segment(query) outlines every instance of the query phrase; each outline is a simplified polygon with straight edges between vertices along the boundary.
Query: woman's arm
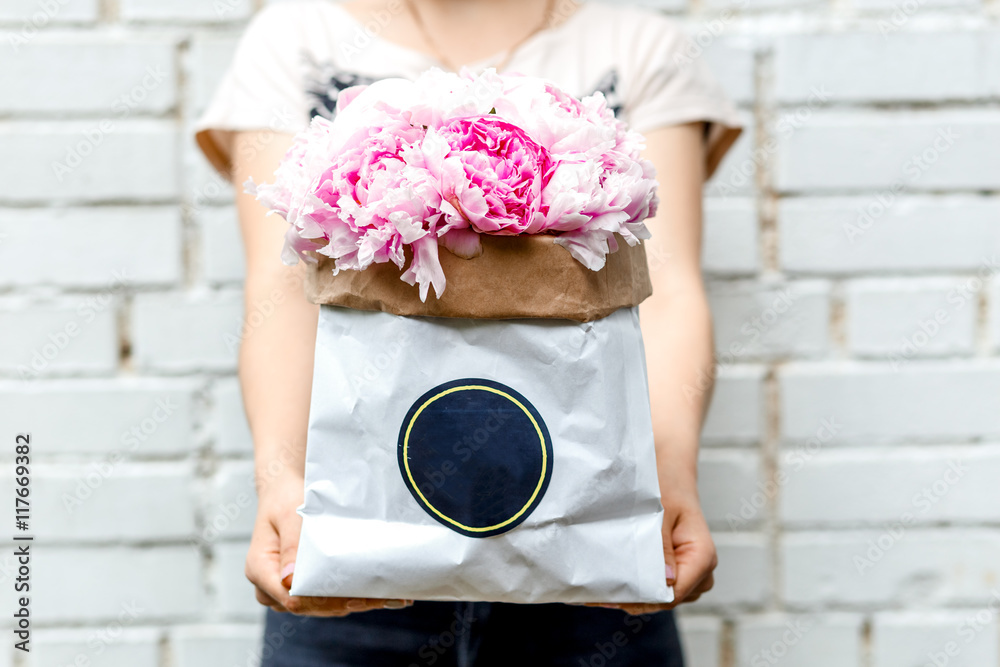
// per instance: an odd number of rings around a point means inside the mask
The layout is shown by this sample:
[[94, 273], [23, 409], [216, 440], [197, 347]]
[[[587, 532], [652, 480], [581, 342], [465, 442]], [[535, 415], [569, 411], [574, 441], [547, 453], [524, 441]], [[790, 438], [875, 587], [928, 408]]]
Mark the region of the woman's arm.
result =
[[[263, 131], [232, 133], [233, 179], [237, 192], [237, 204], [246, 258], [244, 297], [247, 322], [239, 353], [239, 374], [245, 410], [254, 442], [255, 476], [258, 495], [258, 512], [246, 564], [246, 576], [255, 586], [258, 601], [277, 610], [314, 615], [337, 615], [385, 606], [386, 601], [290, 596], [282, 581], [295, 560], [302, 519], [295, 510], [304, 498], [304, 464], [319, 306], [306, 301], [303, 289], [306, 263], [287, 266], [280, 259], [287, 224], [278, 214], [265, 217], [266, 209], [251, 196], [243, 192], [243, 184], [250, 176], [257, 184], [273, 180], [274, 172], [293, 139], [292, 135]], [[260, 312], [263, 317], [248, 319], [253, 312]]]
[[664, 549], [666, 565], [677, 575], [671, 582], [675, 588], [675, 602], [665, 607], [695, 600], [713, 586], [712, 571], [717, 563], [715, 548], [700, 507], [697, 488], [697, 468], [700, 431], [711, 396], [714, 361], [712, 323], [701, 272], [702, 212], [704, 174], [703, 122], [697, 122], [663, 128], [646, 134], [647, 147], [644, 156], [656, 166], [661, 205], [656, 216], [646, 222], [653, 236], [645, 242], [654, 293], [639, 308], [646, 354], [659, 479], [664, 510]]

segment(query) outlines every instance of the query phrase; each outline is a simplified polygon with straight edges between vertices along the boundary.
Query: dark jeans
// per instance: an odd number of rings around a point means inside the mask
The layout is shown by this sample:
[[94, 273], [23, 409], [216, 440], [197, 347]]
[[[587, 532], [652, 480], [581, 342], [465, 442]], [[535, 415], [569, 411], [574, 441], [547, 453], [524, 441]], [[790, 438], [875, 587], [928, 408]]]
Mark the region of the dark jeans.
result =
[[673, 613], [669, 611], [631, 617], [622, 611], [560, 604], [522, 605], [504, 603], [419, 601], [403, 610], [375, 610], [337, 618], [315, 618], [267, 610], [262, 667], [560, 667], [683, 667], [683, 659]]

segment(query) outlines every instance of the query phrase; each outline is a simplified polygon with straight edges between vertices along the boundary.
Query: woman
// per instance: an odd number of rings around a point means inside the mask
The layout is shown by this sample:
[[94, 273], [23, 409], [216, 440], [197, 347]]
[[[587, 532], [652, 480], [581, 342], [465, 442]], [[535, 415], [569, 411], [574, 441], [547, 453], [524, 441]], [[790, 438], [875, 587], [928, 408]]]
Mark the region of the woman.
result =
[[695, 600], [712, 586], [717, 554], [700, 508], [696, 485], [698, 437], [711, 393], [713, 358], [711, 320], [700, 270], [703, 185], [741, 132], [742, 122], [676, 22], [650, 11], [565, 0], [354, 0], [342, 4], [314, 0], [274, 4], [257, 14], [244, 33], [232, 63], [196, 128], [199, 145], [216, 168], [235, 183], [268, 181], [292, 139], [316, 115], [332, 117], [340, 90], [390, 76], [413, 78], [428, 67], [485, 69], [544, 76], [579, 97], [601, 90], [617, 114], [646, 136], [645, 156], [657, 166], [661, 207], [656, 218], [646, 222], [654, 237], [646, 243], [655, 294], [640, 306], [646, 352], [664, 519], [664, 561], [676, 601], [669, 605], [529, 605], [300, 597], [287, 594], [302, 520], [294, 510], [302, 502], [304, 455], [318, 309], [303, 297], [304, 262], [291, 267], [278, 262], [286, 226], [238, 188], [237, 202], [247, 258], [245, 300], [248, 313], [264, 300], [282, 304], [242, 344], [238, 366], [244, 402], [254, 441], [259, 510], [245, 569], [260, 602], [268, 607], [264, 649], [264, 667], [356, 665], [460, 665], [509, 664], [515, 660], [548, 665], [683, 665], [672, 607]]

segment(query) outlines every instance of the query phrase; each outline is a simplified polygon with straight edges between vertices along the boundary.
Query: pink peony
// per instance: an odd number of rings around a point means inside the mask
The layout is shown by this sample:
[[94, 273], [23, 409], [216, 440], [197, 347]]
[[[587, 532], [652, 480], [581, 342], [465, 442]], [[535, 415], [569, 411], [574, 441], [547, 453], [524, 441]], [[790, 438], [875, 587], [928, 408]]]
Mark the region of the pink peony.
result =
[[281, 260], [291, 265], [301, 258], [315, 263], [314, 252], [334, 258], [334, 270], [362, 270], [372, 264], [391, 261], [403, 269], [406, 245], [412, 249], [412, 260], [400, 278], [419, 287], [422, 301], [432, 285], [439, 297], [447, 285], [438, 256], [439, 244], [460, 257], [473, 257], [481, 252], [480, 234], [508, 235], [550, 233], [578, 260], [595, 271], [603, 267], [607, 253], [616, 251], [615, 233], [632, 245], [649, 236], [643, 220], [655, 214], [658, 203], [653, 165], [639, 157], [643, 138], [614, 117], [600, 92], [580, 101], [541, 79], [519, 76], [449, 74], [433, 69], [414, 82], [392, 78], [342, 92], [336, 121], [315, 117], [307, 131], [300, 134], [275, 173], [276, 182], [257, 186], [248, 180], [246, 189], [290, 224]]

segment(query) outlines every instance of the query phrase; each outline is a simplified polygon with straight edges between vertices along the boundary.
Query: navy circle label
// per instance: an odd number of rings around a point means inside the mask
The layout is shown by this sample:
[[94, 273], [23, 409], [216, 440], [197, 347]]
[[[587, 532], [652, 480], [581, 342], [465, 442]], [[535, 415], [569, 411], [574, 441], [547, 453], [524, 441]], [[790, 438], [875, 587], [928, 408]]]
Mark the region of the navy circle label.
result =
[[471, 537], [488, 537], [509, 531], [525, 520], [540, 502], [550, 481], [553, 464], [552, 444], [544, 421], [536, 408], [520, 393], [501, 383], [479, 378], [465, 378], [441, 384], [428, 391], [415, 401], [404, 418], [398, 437], [398, 462], [403, 481], [418, 504], [432, 517], [452, 530]]

